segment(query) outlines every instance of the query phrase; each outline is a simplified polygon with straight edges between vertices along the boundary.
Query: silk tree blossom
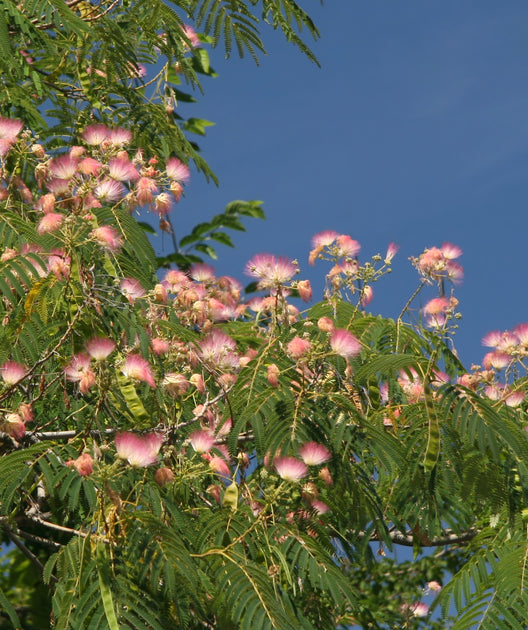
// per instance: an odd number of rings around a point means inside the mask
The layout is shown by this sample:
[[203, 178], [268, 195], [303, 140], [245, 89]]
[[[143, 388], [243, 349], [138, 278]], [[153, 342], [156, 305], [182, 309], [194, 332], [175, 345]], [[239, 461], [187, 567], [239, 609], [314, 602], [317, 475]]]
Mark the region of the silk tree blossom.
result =
[[307, 465], [302, 461], [294, 457], [288, 456], [282, 456], [274, 459], [273, 464], [278, 475], [284, 480], [292, 482], [298, 481], [307, 475], [309, 471]]
[[88, 353], [91, 357], [97, 361], [105, 360], [116, 348], [116, 343], [111, 339], [104, 337], [94, 337], [87, 342], [85, 346]]
[[459, 257], [462, 253], [461, 249], [456, 246], [449, 243], [444, 243], [440, 249], [435, 247], [426, 249], [418, 258], [411, 259], [415, 267], [422, 276], [435, 280], [448, 279], [455, 283], [459, 283], [463, 277], [463, 268], [453, 260]]
[[170, 180], [180, 183], [187, 183], [190, 178], [190, 171], [189, 167], [178, 159], [174, 157], [167, 159], [166, 168], [167, 175]]
[[358, 339], [346, 329], [336, 329], [331, 333], [330, 340], [330, 345], [333, 351], [340, 356], [347, 359], [357, 355], [361, 352], [362, 346]]
[[137, 467], [145, 467], [151, 465], [157, 460], [158, 454], [164, 440], [164, 435], [157, 433], [150, 433], [143, 435], [138, 435], [128, 432], [116, 433], [115, 444], [118, 457], [122, 459], [127, 460], [130, 465]]
[[20, 414], [16, 413], [8, 413], [0, 423], [0, 430], [16, 439], [20, 439], [25, 436], [26, 429], [25, 424]]
[[337, 249], [336, 252], [338, 256], [346, 258], [352, 258], [358, 254], [361, 248], [361, 246], [358, 241], [353, 239], [348, 235], [339, 235], [336, 240], [336, 245]]
[[221, 370], [237, 370], [240, 366], [240, 360], [236, 353], [236, 342], [230, 337], [222, 331], [214, 328], [212, 332], [199, 342], [197, 355], [202, 362], [214, 368]]
[[94, 124], [86, 127], [81, 134], [81, 138], [83, 139], [85, 143], [91, 146], [100, 146], [107, 137], [109, 133], [109, 129], [103, 124]]
[[307, 442], [300, 447], [299, 452], [300, 455], [305, 464], [309, 466], [317, 466], [327, 462], [333, 457], [330, 452], [324, 445], [313, 442]]
[[207, 454], [201, 455], [206, 458], [209, 464], [210, 469], [217, 474], [223, 477], [227, 478], [231, 478], [231, 471], [226, 461], [221, 457], [216, 455], [212, 456], [206, 457]]
[[19, 133], [23, 129], [23, 124], [20, 120], [0, 117], [0, 139], [4, 140], [11, 144], [15, 142]]
[[109, 129], [107, 138], [106, 139], [107, 143], [114, 147], [118, 147], [129, 144], [132, 139], [132, 132], [128, 129], [119, 127], [115, 128]]
[[296, 336], [287, 344], [286, 352], [292, 359], [297, 360], [306, 356], [310, 352], [311, 348], [311, 344], [309, 340]]
[[275, 288], [289, 282], [298, 271], [298, 266], [291, 260], [285, 257], [276, 257], [270, 254], [258, 254], [251, 259], [247, 264], [245, 270], [246, 274], [259, 280], [258, 285], [260, 289], [268, 289]]
[[183, 26], [182, 30], [185, 36], [189, 41], [191, 48], [197, 48], [201, 46], [201, 43], [195, 31], [191, 26], [187, 24]]
[[101, 170], [103, 166], [103, 164], [97, 160], [91, 157], [86, 157], [78, 164], [78, 171], [83, 174], [89, 176], [97, 176]]
[[301, 299], [305, 302], [309, 302], [312, 298], [312, 288], [309, 280], [301, 280], [296, 283], [295, 287], [297, 290]]
[[211, 450], [215, 443], [215, 436], [208, 431], [202, 430], [197, 430], [192, 433], [189, 437], [189, 441], [194, 450], [198, 453], [205, 453]]
[[450, 303], [448, 299], [444, 297], [438, 297], [431, 300], [426, 304], [423, 310], [427, 325], [436, 328], [442, 327], [446, 323], [447, 317], [447, 312], [450, 308]]
[[86, 394], [96, 383], [95, 373], [92, 370], [90, 366], [91, 357], [85, 353], [79, 353], [72, 357], [69, 364], [63, 369], [66, 379], [70, 381], [79, 383], [79, 389], [82, 394]]
[[92, 456], [88, 453], [82, 453], [77, 459], [73, 460], [66, 461], [65, 465], [73, 468], [83, 477], [89, 476], [93, 471], [93, 460]]
[[146, 291], [138, 280], [130, 277], [126, 277], [121, 281], [120, 286], [121, 291], [129, 300], [131, 302], [142, 297], [146, 295]]
[[27, 367], [19, 363], [11, 361], [7, 361], [0, 368], [1, 375], [3, 380], [6, 384], [11, 386], [16, 384], [22, 380], [25, 376], [27, 372]]
[[384, 261], [385, 266], [386, 265], [390, 265], [394, 256], [395, 256], [399, 249], [398, 245], [392, 242], [388, 246]]
[[66, 154], [52, 159], [49, 165], [49, 170], [52, 176], [59, 179], [67, 180], [71, 180], [74, 176], [76, 174], [79, 161], [73, 158], [68, 154]]
[[488, 352], [483, 358], [482, 364], [485, 369], [496, 368], [494, 369], [500, 370], [508, 366], [512, 362], [512, 358], [510, 354], [502, 353], [497, 351]]
[[120, 181], [136, 181], [140, 177], [139, 173], [133, 163], [128, 160], [128, 158], [115, 158], [110, 160], [108, 164], [109, 176], [113, 179]]
[[360, 303], [362, 307], [366, 306], [372, 301], [374, 293], [371, 285], [365, 285], [362, 290], [361, 293], [361, 299]]
[[37, 232], [41, 235], [54, 232], [58, 230], [61, 226], [63, 222], [65, 217], [61, 213], [48, 212], [41, 218], [37, 226]]
[[129, 378], [147, 383], [150, 387], [155, 388], [156, 386], [151, 366], [148, 361], [138, 354], [129, 354], [126, 358], [122, 368], [122, 373]]
[[95, 197], [104, 203], [111, 203], [116, 202], [122, 199], [126, 193], [126, 189], [121, 182], [114, 179], [109, 178], [102, 181], [95, 187], [94, 192]]
[[91, 232], [91, 236], [106, 250], [112, 253], [119, 251], [123, 244], [123, 239], [116, 229], [110, 226], [102, 226], [95, 229]]
[[181, 396], [185, 394], [188, 390], [190, 386], [189, 382], [183, 374], [173, 373], [167, 373], [164, 377], [162, 383], [163, 388], [170, 394], [173, 396]]
[[161, 217], [166, 215], [170, 213], [172, 209], [172, 201], [170, 193], [163, 192], [156, 196], [154, 200], [154, 209], [157, 214]]
[[140, 177], [136, 184], [135, 188], [135, 192], [139, 205], [146, 205], [152, 203], [154, 199], [154, 194], [157, 194], [159, 191], [156, 182], [152, 179], [148, 177]]

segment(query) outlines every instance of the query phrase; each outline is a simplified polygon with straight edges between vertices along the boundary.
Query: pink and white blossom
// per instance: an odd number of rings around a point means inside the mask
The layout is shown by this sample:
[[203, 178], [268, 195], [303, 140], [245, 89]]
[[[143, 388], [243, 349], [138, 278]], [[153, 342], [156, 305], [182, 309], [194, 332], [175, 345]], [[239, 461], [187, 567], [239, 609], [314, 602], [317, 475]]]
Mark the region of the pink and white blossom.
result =
[[104, 337], [95, 337], [86, 342], [86, 349], [91, 358], [95, 359], [97, 361], [105, 360], [116, 348], [116, 343], [111, 339]]
[[147, 383], [150, 387], [155, 388], [156, 386], [152, 369], [150, 363], [139, 354], [129, 354], [126, 358], [122, 368], [122, 373], [129, 378]]
[[172, 157], [167, 160], [166, 167], [167, 176], [173, 181], [181, 183], [187, 183], [190, 178], [190, 170], [188, 166], [176, 158]]
[[14, 385], [21, 381], [25, 376], [28, 370], [25, 366], [19, 363], [12, 361], [6, 361], [0, 368], [1, 375], [4, 382], [9, 385]]
[[358, 339], [351, 333], [345, 329], [336, 329], [331, 333], [330, 340], [330, 346], [335, 353], [347, 359], [357, 355], [361, 352], [362, 346]]
[[327, 462], [331, 459], [332, 456], [329, 450], [324, 445], [314, 442], [308, 442], [300, 446], [299, 453], [304, 463], [310, 466], [317, 466]]
[[299, 480], [306, 476], [309, 471], [307, 465], [302, 461], [294, 457], [288, 456], [281, 456], [274, 459], [273, 464], [278, 475], [284, 480], [294, 482]]
[[143, 435], [138, 435], [128, 432], [116, 433], [115, 443], [117, 454], [119, 458], [127, 460], [130, 465], [138, 467], [145, 467], [154, 463], [157, 459], [159, 451], [164, 440], [164, 435], [157, 433], [150, 433]]

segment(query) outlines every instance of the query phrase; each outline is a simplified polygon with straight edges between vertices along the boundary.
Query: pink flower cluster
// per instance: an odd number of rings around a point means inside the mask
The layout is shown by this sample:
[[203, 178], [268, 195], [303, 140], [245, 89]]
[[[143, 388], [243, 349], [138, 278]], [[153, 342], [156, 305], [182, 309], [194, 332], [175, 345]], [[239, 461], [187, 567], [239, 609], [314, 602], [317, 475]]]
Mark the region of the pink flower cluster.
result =
[[462, 255], [462, 250], [458, 247], [449, 243], [445, 243], [439, 248], [435, 247], [426, 249], [418, 258], [412, 258], [411, 261], [420, 274], [425, 278], [434, 281], [440, 281], [444, 279], [448, 279], [454, 283], [459, 283], [463, 278], [463, 268], [455, 260]]

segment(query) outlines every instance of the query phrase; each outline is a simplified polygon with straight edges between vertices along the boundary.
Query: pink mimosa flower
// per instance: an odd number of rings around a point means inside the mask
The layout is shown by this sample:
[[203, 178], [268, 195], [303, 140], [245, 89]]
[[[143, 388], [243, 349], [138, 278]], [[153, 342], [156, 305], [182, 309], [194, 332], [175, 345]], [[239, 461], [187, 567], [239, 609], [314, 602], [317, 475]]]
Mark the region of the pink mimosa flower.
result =
[[311, 348], [311, 344], [309, 340], [301, 338], [296, 335], [287, 345], [287, 354], [292, 358], [296, 360], [301, 358], [307, 355]]
[[231, 475], [231, 471], [227, 463], [222, 457], [218, 456], [213, 456], [209, 459], [208, 459], [211, 470], [216, 473], [223, 477], [229, 478]]
[[108, 338], [102, 337], [95, 337], [86, 342], [86, 349], [90, 356], [97, 361], [101, 361], [105, 359], [114, 351], [116, 347], [116, 343], [112, 340]]
[[319, 318], [317, 322], [317, 325], [320, 331], [331, 332], [335, 329], [335, 327], [334, 323], [330, 318], [322, 316], [324, 317]]
[[412, 604], [409, 608], [409, 609], [415, 617], [425, 617], [427, 616], [429, 611], [429, 607], [425, 603], [421, 602], [417, 602]]
[[360, 252], [361, 246], [358, 241], [354, 240], [350, 236], [346, 235], [339, 235], [336, 240], [336, 242], [338, 249], [338, 255], [342, 257], [346, 257], [351, 258], [355, 256]]
[[130, 130], [122, 128], [109, 129], [107, 140], [108, 143], [115, 147], [117, 147], [129, 144], [132, 139], [132, 133]]
[[109, 129], [105, 125], [101, 124], [93, 124], [86, 127], [81, 136], [85, 143], [92, 146], [100, 146], [109, 134]]
[[164, 339], [155, 337], [151, 339], [151, 344], [153, 352], [158, 356], [164, 355], [169, 351], [170, 347], [169, 342]]
[[333, 244], [336, 239], [341, 235], [335, 231], [331, 230], [327, 230], [314, 235], [311, 242], [313, 248], [328, 247]]
[[118, 251], [123, 246], [123, 239], [116, 229], [110, 226], [102, 226], [91, 231], [91, 236], [95, 238], [102, 247], [108, 251], [114, 253]]
[[345, 329], [335, 329], [330, 336], [330, 346], [335, 353], [345, 358], [349, 358], [358, 355], [361, 351], [362, 346], [358, 339], [351, 333]]
[[73, 356], [68, 365], [63, 370], [67, 380], [79, 383], [79, 389], [82, 394], [86, 394], [92, 386], [96, 384], [95, 374], [90, 368], [90, 356], [84, 353], [80, 353]]
[[190, 271], [190, 275], [192, 279], [198, 282], [212, 282], [215, 278], [215, 272], [213, 267], [204, 263], [196, 263], [191, 266]]
[[168, 193], [161, 193], [155, 197], [154, 202], [154, 208], [156, 212], [160, 217], [169, 214], [172, 208], [172, 204], [171, 195]]
[[4, 118], [0, 117], [0, 138], [9, 142], [10, 144], [14, 142], [19, 134], [23, 127], [23, 124], [20, 120]]
[[25, 424], [21, 416], [17, 413], [10, 413], [5, 416], [4, 421], [0, 425], [1, 430], [8, 434], [16, 439], [21, 439], [25, 434], [26, 429]]
[[78, 164], [78, 160], [72, 158], [69, 154], [66, 154], [52, 159], [49, 166], [50, 173], [56, 178], [60, 179], [69, 180], [74, 176], [77, 171]]
[[92, 176], [96, 176], [102, 168], [102, 164], [97, 160], [91, 157], [86, 157], [80, 162], [78, 167], [78, 171], [85, 175]]
[[267, 368], [267, 379], [272, 387], [278, 387], [279, 382], [278, 380], [280, 372], [278, 366], [275, 364], [270, 364]]
[[176, 158], [172, 157], [167, 160], [166, 167], [166, 171], [169, 178], [174, 181], [181, 183], [187, 183], [190, 178], [190, 170], [188, 166]]
[[116, 450], [119, 458], [127, 460], [130, 465], [138, 467], [147, 467], [155, 462], [164, 439], [163, 435], [155, 433], [151, 433], [140, 436], [129, 432], [117, 433], [115, 439]]
[[299, 293], [299, 295], [304, 302], [309, 302], [312, 298], [312, 288], [309, 280], [302, 280], [297, 282], [296, 287]]
[[222, 331], [214, 328], [212, 332], [199, 342], [199, 351], [198, 356], [203, 362], [222, 370], [226, 370], [238, 369], [240, 365], [239, 357], [235, 354], [236, 348], [236, 342]]
[[258, 254], [251, 259], [247, 264], [245, 270], [246, 274], [251, 276], [260, 280], [259, 285], [260, 288], [272, 288], [290, 281], [298, 271], [298, 267], [290, 259], [283, 257], [276, 257], [270, 254]]
[[373, 297], [373, 289], [371, 285], [367, 285], [362, 288], [361, 306], [366, 306], [372, 301]]
[[92, 456], [88, 453], [83, 453], [76, 459], [65, 462], [66, 466], [74, 468], [83, 477], [89, 476], [93, 471], [93, 460]]
[[46, 214], [51, 212], [54, 210], [56, 198], [52, 193], [46, 193], [40, 197], [35, 205], [35, 208], [41, 211]]
[[524, 400], [525, 396], [524, 392], [519, 390], [507, 393], [504, 399], [505, 404], [510, 407], [516, 407], [522, 404]]
[[194, 29], [189, 25], [183, 25], [182, 31], [189, 41], [192, 48], [196, 48], [201, 46], [201, 43]]
[[120, 288], [123, 294], [131, 301], [133, 301], [146, 295], [146, 291], [138, 280], [134, 278], [127, 277], [122, 280], [120, 284]]
[[440, 249], [444, 257], [449, 260], [456, 259], [462, 255], [462, 251], [459, 247], [454, 245], [450, 243], [444, 243]]
[[148, 361], [138, 354], [131, 354], [126, 357], [125, 362], [122, 368], [122, 373], [129, 378], [145, 382], [151, 387], [155, 389], [156, 385], [152, 369]]
[[195, 373], [190, 376], [189, 381], [197, 390], [198, 392], [203, 393], [205, 392], [205, 383], [202, 375], [198, 373]]
[[114, 158], [108, 163], [110, 177], [119, 181], [136, 181], [140, 176], [135, 166], [127, 158]]
[[41, 235], [54, 232], [60, 228], [65, 217], [61, 214], [52, 212], [48, 212], [41, 218], [37, 226], [37, 232]]
[[299, 454], [306, 465], [315, 466], [325, 463], [331, 459], [331, 453], [324, 445], [313, 442], [309, 442], [304, 444], [303, 444], [299, 450]]
[[324, 514], [328, 512], [330, 508], [327, 504], [322, 501], [318, 499], [315, 499], [311, 501], [310, 506], [315, 510], [317, 514]]
[[185, 394], [189, 388], [190, 384], [189, 382], [183, 374], [173, 373], [167, 373], [162, 381], [162, 385], [168, 393], [174, 396], [180, 396]]
[[10, 140], [5, 138], [0, 138], [0, 157], [4, 157], [9, 152], [13, 145], [13, 141]]
[[153, 179], [146, 177], [142, 177], [137, 181], [135, 190], [138, 202], [140, 205], [144, 205], [152, 203], [154, 198], [154, 194], [158, 194], [158, 188], [155, 181]]
[[20, 381], [24, 378], [27, 372], [27, 368], [23, 365], [19, 363], [11, 361], [7, 361], [0, 368], [2, 378], [6, 384], [10, 385], [14, 385]]
[[384, 261], [385, 264], [388, 265], [390, 264], [393, 258], [399, 250], [399, 246], [394, 243], [391, 242], [388, 247], [387, 250]]
[[275, 458], [273, 464], [279, 476], [284, 480], [294, 482], [300, 480], [308, 474], [309, 470], [304, 462], [293, 457], [285, 456]]
[[204, 430], [197, 430], [192, 433], [189, 438], [190, 443], [195, 451], [198, 453], [203, 453], [207, 452], [211, 450], [215, 443], [215, 436], [209, 432]]
[[110, 203], [118, 201], [124, 197], [126, 190], [122, 183], [113, 179], [105, 179], [95, 187], [94, 192], [95, 197], [103, 202]]

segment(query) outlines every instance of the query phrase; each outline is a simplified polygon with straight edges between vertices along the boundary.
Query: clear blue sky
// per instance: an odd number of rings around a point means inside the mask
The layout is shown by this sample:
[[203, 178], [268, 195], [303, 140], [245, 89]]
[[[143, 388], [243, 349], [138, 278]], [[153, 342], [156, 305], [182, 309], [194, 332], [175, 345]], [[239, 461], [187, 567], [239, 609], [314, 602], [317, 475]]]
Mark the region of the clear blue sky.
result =
[[195, 173], [185, 199], [174, 210], [173, 219], [179, 233], [219, 211], [232, 199], [262, 199], [268, 219], [248, 223], [248, 233], [235, 234], [236, 250], [221, 247], [219, 261], [213, 264], [219, 273], [243, 277], [243, 267], [252, 254], [264, 251], [298, 258], [303, 272], [320, 292], [325, 265], [310, 268], [306, 262], [312, 235], [327, 228], [347, 233], [362, 243], [361, 260], [383, 251], [391, 240], [401, 245], [392, 275], [376, 285], [371, 309], [395, 317], [418, 283], [407, 257], [449, 240], [463, 248], [464, 283], [456, 292], [463, 315], [457, 345], [464, 363], [479, 362], [485, 352], [480, 339], [489, 330], [510, 328], [528, 319], [528, 301], [526, 283], [528, 215], [526, 211], [528, 151], [528, 5], [524, 0], [503, 2], [459, 0], [410, 2], [331, 0], [301, 2], [317, 23], [322, 38], [312, 46], [323, 67], [319, 69], [273, 31], [263, 32], [268, 51], [257, 68], [250, 58], [224, 60], [221, 50], [211, 51], [212, 64], [220, 76], [204, 83], [205, 95], [182, 112], [216, 121], [200, 147], [221, 181], [218, 189]]

